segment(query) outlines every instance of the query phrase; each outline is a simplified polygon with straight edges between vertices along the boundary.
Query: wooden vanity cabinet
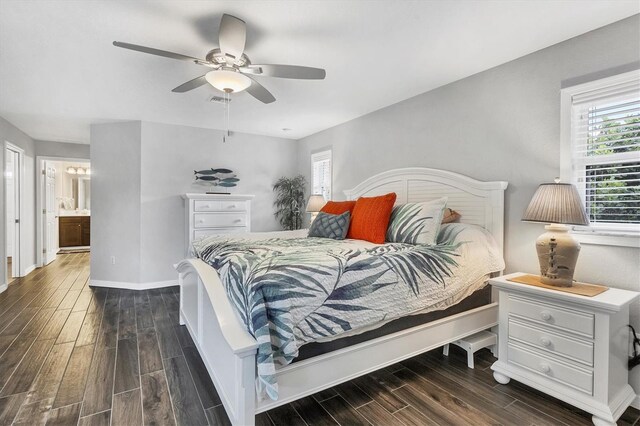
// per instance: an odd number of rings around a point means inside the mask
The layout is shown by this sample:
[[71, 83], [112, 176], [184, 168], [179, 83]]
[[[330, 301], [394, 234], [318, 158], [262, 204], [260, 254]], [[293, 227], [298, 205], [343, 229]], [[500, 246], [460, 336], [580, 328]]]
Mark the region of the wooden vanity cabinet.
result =
[[59, 219], [59, 247], [90, 246], [90, 216], [61, 216]]

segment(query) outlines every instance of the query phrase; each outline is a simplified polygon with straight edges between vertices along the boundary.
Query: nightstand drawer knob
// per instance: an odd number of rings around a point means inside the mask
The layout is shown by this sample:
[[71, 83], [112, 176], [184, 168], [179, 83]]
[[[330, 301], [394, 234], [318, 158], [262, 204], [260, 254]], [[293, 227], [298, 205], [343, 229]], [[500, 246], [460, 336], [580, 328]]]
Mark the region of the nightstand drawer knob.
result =
[[540, 314], [541, 318], [545, 321], [550, 321], [552, 317], [552, 316], [549, 312], [545, 311], [542, 311]]
[[551, 340], [549, 338], [545, 337], [541, 337], [540, 339], [540, 343], [544, 346], [547, 347], [551, 345]]
[[548, 374], [551, 370], [551, 369], [549, 365], [545, 363], [541, 363], [540, 366], [540, 371], [546, 374]]

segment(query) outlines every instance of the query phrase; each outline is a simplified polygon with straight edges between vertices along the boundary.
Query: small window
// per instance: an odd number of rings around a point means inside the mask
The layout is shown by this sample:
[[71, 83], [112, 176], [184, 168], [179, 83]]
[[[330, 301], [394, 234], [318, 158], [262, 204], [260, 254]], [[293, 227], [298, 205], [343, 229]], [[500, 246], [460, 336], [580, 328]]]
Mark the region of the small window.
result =
[[312, 154], [311, 160], [312, 166], [312, 194], [322, 194], [326, 200], [331, 200], [332, 167], [331, 162], [331, 150], [324, 151]]
[[640, 71], [633, 72], [564, 89], [562, 93], [563, 158], [562, 162], [563, 180], [569, 180], [577, 186], [591, 223], [590, 227], [575, 227], [576, 231], [610, 236], [640, 237]]

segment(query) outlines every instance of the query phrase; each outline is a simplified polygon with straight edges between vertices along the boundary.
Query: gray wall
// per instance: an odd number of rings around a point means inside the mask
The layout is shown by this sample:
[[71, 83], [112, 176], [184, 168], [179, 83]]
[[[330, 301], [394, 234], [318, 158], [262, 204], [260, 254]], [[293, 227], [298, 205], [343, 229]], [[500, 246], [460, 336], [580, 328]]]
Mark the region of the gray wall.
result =
[[35, 142], [35, 150], [37, 156], [55, 157], [62, 158], [67, 158], [90, 159], [90, 145], [86, 144], [69, 143], [49, 141], [37, 140]]
[[0, 155], [0, 162], [3, 171], [0, 175], [0, 200], [2, 200], [2, 208], [0, 208], [0, 260], [0, 284], [6, 284], [6, 249], [4, 196], [5, 184], [4, 178], [5, 158], [4, 141], [12, 143], [25, 151], [24, 161], [25, 169], [22, 193], [24, 210], [23, 215], [23, 222], [21, 228], [21, 264], [27, 268], [32, 268], [35, 264], [35, 151], [34, 141], [30, 137], [6, 120], [0, 116], [0, 146], [2, 147]]
[[[207, 188], [193, 183], [193, 171], [213, 167], [223, 167], [233, 169], [240, 179], [239, 185], [228, 192], [256, 195], [252, 207], [252, 231], [274, 231], [279, 228], [273, 216], [271, 185], [281, 176], [291, 176], [297, 172], [297, 141], [245, 134], [234, 134], [223, 144], [221, 131], [189, 127], [145, 122], [128, 123], [93, 125], [91, 136], [92, 192], [92, 280], [149, 284], [176, 280], [176, 273], [171, 266], [184, 257], [185, 249], [184, 210], [181, 194], [188, 192], [204, 192]], [[116, 265], [111, 265], [110, 256], [116, 256]]]
[[[139, 282], [140, 271], [140, 206], [141, 122], [126, 122], [124, 123], [91, 125], [91, 166], [92, 170], [91, 183], [92, 198], [91, 221], [91, 280], [108, 280], [114, 282]], [[117, 263], [111, 264], [111, 256], [115, 256]]]
[[[559, 175], [560, 109], [560, 89], [564, 86], [640, 67], [640, 14], [629, 18], [372, 113], [301, 140], [298, 153], [299, 172], [310, 177], [310, 155], [329, 146], [333, 151], [333, 197], [344, 197], [343, 191], [354, 186], [371, 175], [394, 168], [418, 166], [450, 170], [482, 180], [504, 180], [510, 182], [506, 194], [506, 254], [507, 272], [539, 270], [533, 241], [543, 232], [543, 225], [521, 222], [522, 214], [538, 185]], [[640, 291], [640, 249], [592, 245], [583, 245], [577, 268], [576, 279]], [[640, 302], [632, 306], [632, 322], [640, 328]], [[632, 382], [636, 392], [640, 392], [640, 369], [634, 369]]]

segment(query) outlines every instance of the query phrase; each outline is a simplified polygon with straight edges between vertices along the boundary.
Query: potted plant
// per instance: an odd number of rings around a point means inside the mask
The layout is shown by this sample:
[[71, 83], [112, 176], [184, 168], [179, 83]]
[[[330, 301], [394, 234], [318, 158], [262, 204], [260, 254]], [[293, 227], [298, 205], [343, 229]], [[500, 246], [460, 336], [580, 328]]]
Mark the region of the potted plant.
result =
[[276, 210], [274, 214], [276, 218], [285, 230], [295, 230], [301, 228], [304, 211], [304, 201], [306, 181], [304, 175], [299, 175], [292, 178], [282, 177], [273, 185], [273, 189], [276, 194], [276, 198], [274, 202], [274, 206]]

